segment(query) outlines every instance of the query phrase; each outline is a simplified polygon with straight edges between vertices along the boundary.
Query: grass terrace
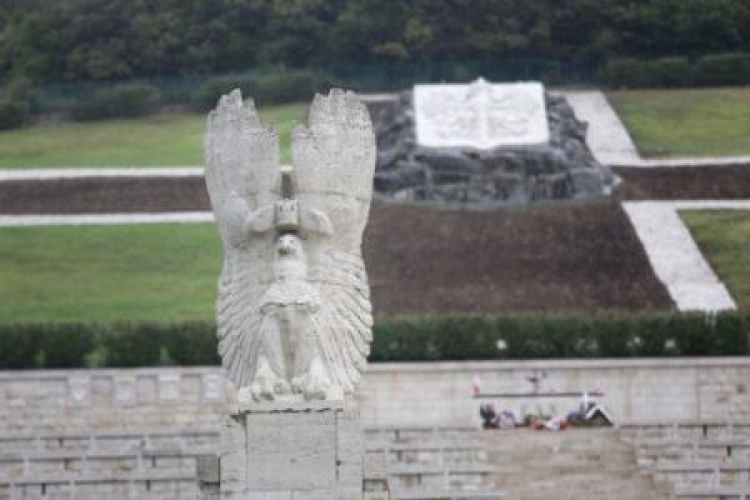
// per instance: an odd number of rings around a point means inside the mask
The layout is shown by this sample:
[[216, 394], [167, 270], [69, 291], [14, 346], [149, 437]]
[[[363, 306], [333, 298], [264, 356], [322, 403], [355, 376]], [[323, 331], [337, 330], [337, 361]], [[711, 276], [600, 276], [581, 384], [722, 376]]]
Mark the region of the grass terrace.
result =
[[[163, 113], [140, 119], [124, 119], [99, 122], [73, 123], [45, 123], [18, 130], [0, 132], [0, 168], [19, 169], [38, 167], [138, 167], [203, 165], [203, 138], [205, 131], [205, 116], [187, 113]], [[304, 121], [306, 112], [306, 104], [291, 104], [261, 109], [261, 118], [265, 124], [275, 124], [279, 132], [283, 162], [290, 162], [289, 144], [293, 123]]]
[[690, 229], [697, 243], [719, 277], [728, 287], [739, 308], [750, 310], [750, 210], [727, 210], [725, 211], [681, 211], [681, 216]]
[[217, 278], [221, 264], [221, 244], [214, 224], [158, 224], [154, 225], [89, 226], [70, 226], [0, 229], [0, 323], [18, 322], [111, 321], [136, 319], [166, 321], [186, 319], [211, 319], [214, 314]]
[[607, 93], [608, 99], [620, 116], [634, 140], [643, 157], [716, 156], [750, 155], [750, 87], [743, 88], [672, 90], [615, 91]]

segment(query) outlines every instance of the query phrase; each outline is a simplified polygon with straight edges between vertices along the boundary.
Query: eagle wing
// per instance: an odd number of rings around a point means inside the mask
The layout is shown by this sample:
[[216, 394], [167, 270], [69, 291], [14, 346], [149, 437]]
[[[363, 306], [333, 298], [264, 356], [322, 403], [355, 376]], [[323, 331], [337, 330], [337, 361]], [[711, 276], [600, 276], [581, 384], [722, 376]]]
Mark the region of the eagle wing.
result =
[[[313, 319], [319, 348], [334, 383], [348, 393], [353, 391], [365, 367], [372, 335], [372, 315], [368, 282], [361, 251], [362, 236], [368, 219], [376, 157], [375, 139], [368, 111], [353, 93], [333, 89], [328, 96], [315, 95], [309, 114], [309, 125], [296, 125], [292, 138], [293, 174], [302, 217], [301, 223], [307, 242], [306, 248], [310, 281], [318, 286], [321, 299], [320, 309]], [[306, 217], [313, 209], [324, 213], [330, 222], [329, 231], [306, 231]]]
[[256, 304], [273, 279], [267, 257], [273, 254], [273, 231], [263, 230], [269, 224], [262, 222], [269, 217], [269, 209], [279, 192], [279, 154], [277, 134], [272, 127], [262, 127], [251, 98], [243, 102], [240, 91], [236, 90], [221, 98], [216, 109], [209, 113], [205, 146], [206, 165], [205, 178], [224, 248], [224, 260], [220, 277], [217, 304], [217, 332], [223, 368], [237, 388], [248, 386], [255, 375], [261, 317]]

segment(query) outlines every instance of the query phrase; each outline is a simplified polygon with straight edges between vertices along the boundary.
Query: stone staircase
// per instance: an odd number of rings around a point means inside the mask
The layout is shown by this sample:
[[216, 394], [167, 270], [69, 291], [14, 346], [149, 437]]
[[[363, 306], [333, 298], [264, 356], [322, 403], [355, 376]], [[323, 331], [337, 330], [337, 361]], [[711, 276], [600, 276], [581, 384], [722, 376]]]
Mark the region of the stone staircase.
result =
[[561, 432], [553, 432], [515, 429], [484, 431], [488, 461], [498, 469], [495, 478], [498, 487], [506, 494], [506, 498], [517, 500], [583, 500], [659, 500], [668, 498], [666, 494], [658, 489], [651, 478], [639, 471], [634, 450], [619, 439], [618, 431], [613, 429], [574, 429]]

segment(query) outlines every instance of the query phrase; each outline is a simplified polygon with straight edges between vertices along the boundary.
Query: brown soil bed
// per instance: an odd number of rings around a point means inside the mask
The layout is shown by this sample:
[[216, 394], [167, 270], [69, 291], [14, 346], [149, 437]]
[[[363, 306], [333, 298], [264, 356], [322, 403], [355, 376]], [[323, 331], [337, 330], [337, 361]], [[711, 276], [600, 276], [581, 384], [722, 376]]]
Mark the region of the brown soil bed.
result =
[[500, 312], [537, 310], [554, 311], [592, 311], [606, 309], [650, 309], [671, 307], [672, 303], [665, 289], [653, 274], [644, 252], [626, 215], [616, 203], [571, 207], [543, 207], [524, 210], [506, 210], [490, 212], [454, 212], [412, 207], [374, 206], [364, 246], [369, 269], [375, 310], [388, 313]]
[[744, 166], [712, 167], [682, 167], [618, 168], [612, 169], [624, 180], [617, 191], [617, 196], [625, 200], [690, 199], [750, 199], [750, 165]]
[[[42, 181], [12, 181], [0, 182], [0, 214], [98, 213], [209, 210], [209, 203], [203, 179], [198, 177], [174, 178], [104, 178], [46, 180]], [[735, 167], [623, 168], [614, 169], [623, 181], [616, 191], [616, 198], [623, 200], [690, 199], [750, 199], [750, 166]]]
[[[630, 310], [671, 308], [672, 303], [665, 289], [654, 276], [632, 226], [616, 201], [583, 205], [547, 206], [525, 209], [510, 209], [488, 212], [445, 211], [419, 207], [374, 205], [364, 245], [370, 276], [375, 310], [380, 314], [469, 312]], [[0, 213], [97, 213], [208, 210], [209, 204], [203, 180], [199, 178], [103, 179], [0, 183]]]
[[50, 214], [144, 212], [211, 210], [204, 179], [200, 177], [110, 178], [102, 177], [81, 179], [63, 179], [36, 181], [12, 181], [0, 182], [0, 213], [9, 214]]

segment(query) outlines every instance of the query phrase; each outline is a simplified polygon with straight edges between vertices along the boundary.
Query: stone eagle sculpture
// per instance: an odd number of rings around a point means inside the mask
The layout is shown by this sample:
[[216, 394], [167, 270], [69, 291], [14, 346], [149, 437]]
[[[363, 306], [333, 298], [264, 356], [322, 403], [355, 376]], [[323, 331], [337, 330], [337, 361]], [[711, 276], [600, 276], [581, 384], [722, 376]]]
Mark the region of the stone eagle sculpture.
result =
[[297, 124], [292, 133], [293, 168], [281, 168], [279, 160], [279, 143], [276, 131], [261, 124], [252, 99], [243, 100], [238, 89], [222, 97], [208, 118], [206, 141], [206, 182], [224, 248], [224, 257], [217, 302], [217, 332], [224, 371], [239, 391], [239, 400], [271, 400], [300, 393], [306, 399], [340, 399], [354, 390], [365, 367], [372, 335], [372, 315], [367, 277], [361, 253], [361, 241], [369, 213], [376, 156], [375, 138], [367, 109], [352, 93], [333, 89], [328, 96], [316, 95], [309, 111], [309, 125]]

